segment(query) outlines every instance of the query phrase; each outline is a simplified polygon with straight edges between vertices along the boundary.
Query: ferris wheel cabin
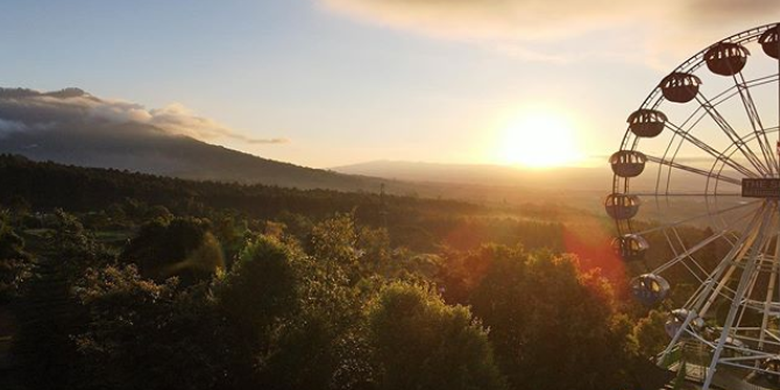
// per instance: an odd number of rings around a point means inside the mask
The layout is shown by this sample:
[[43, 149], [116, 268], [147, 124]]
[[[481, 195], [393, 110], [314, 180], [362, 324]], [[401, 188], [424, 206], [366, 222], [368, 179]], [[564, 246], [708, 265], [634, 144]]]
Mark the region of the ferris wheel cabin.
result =
[[692, 74], [679, 72], [673, 72], [667, 76], [661, 81], [660, 86], [664, 98], [672, 102], [681, 103], [686, 103], [694, 99], [698, 93], [699, 87], [702, 83], [701, 79], [697, 76]]
[[616, 175], [625, 178], [629, 178], [639, 176], [644, 171], [647, 158], [643, 153], [637, 151], [627, 150], [621, 150], [612, 155], [609, 160], [612, 170]]
[[747, 57], [751, 54], [745, 47], [735, 43], [721, 42], [712, 46], [704, 55], [704, 59], [709, 70], [716, 74], [724, 76], [732, 76], [742, 71], [747, 62]]
[[670, 313], [670, 317], [665, 325], [665, 330], [669, 337], [675, 337], [676, 334], [681, 331], [685, 322], [690, 315], [692, 317], [689, 323], [692, 329], [702, 330], [705, 326], [705, 321], [696, 312], [686, 309], [675, 309]]
[[[775, 356], [766, 359], [761, 363], [761, 367], [763, 370], [775, 372], [780, 372], [780, 357]], [[764, 372], [763, 375], [770, 383], [776, 386], [780, 386], [780, 375]]]
[[617, 220], [625, 220], [633, 218], [638, 212], [641, 201], [637, 196], [614, 193], [607, 196], [604, 203], [605, 209], [610, 217]]
[[763, 33], [759, 39], [759, 43], [762, 47], [763, 51], [769, 56], [773, 58], [778, 59], [780, 52], [779, 42], [780, 40], [780, 31], [776, 25], [775, 27], [768, 30]]
[[651, 138], [660, 134], [663, 130], [668, 119], [665, 114], [659, 111], [650, 109], [640, 109], [630, 114], [627, 120], [630, 130], [638, 137]]
[[641, 303], [647, 306], [652, 306], [664, 300], [667, 296], [670, 290], [670, 285], [668, 281], [661, 276], [650, 273], [641, 275], [630, 282], [630, 289], [633, 296]]
[[619, 255], [624, 261], [640, 261], [644, 259], [646, 253], [649, 248], [649, 243], [641, 236], [634, 234], [627, 234], [622, 236], [616, 237], [612, 240], [611, 246], [615, 253]]

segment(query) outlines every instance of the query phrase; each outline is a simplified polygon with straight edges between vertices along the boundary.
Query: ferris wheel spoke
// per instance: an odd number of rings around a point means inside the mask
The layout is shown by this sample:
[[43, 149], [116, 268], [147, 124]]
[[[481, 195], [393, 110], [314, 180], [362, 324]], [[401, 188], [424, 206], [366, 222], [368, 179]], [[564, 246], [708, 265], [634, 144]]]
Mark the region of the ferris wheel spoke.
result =
[[[709, 99], [712, 105], [716, 107], [739, 94], [736, 83], [735, 85], [731, 86], [718, 94], [713, 96]], [[773, 73], [768, 75], [746, 80], [743, 83], [745, 87], [750, 88], [772, 83], [776, 82], [778, 79], [778, 73]]]
[[[638, 235], [643, 235], [659, 231], [701, 219], [724, 214], [740, 209], [764, 203], [761, 199], [747, 202], [712, 212], [707, 212], [691, 217], [686, 218], [670, 223], [651, 228], [635, 233]], [[750, 210], [753, 214], [758, 210]]]
[[714, 174], [710, 171], [706, 171], [706, 170], [689, 166], [684, 164], [669, 160], [647, 155], [647, 160], [656, 163], [660, 165], [664, 165], [696, 174], [709, 178], [713, 178], [717, 180], [732, 184], [741, 186], [741, 180], [739, 179], [720, 174]]
[[[675, 258], [668, 262], [661, 265], [651, 272], [654, 274], [660, 274], [678, 263], [682, 262], [689, 257], [699, 270], [704, 274], [705, 278], [709, 276], [707, 271], [692, 257], [692, 255], [713, 242], [731, 233], [731, 229], [725, 228], [712, 234], [691, 248], [687, 248], [682, 239], [676, 230], [672, 228], [679, 244], [684, 251], [680, 253], [675, 249], [676, 246], [671, 242], [666, 232], [663, 233], [666, 236], [672, 250], [675, 254]], [[734, 225], [754, 214], [752, 209], [748, 213], [744, 213], [741, 217], [734, 219]], [[698, 277], [688, 266], [683, 263], [690, 272], [698, 279], [703, 282], [702, 278]]]
[[703, 287], [694, 300], [692, 296], [692, 307], [702, 315], [707, 311], [710, 293], [713, 297], [720, 294], [720, 291], [728, 285], [725, 282], [737, 268], [737, 263], [724, 260], [739, 258], [748, 250], [755, 237], [755, 232], [761, 220], [761, 211], [765, 209], [765, 204], [762, 202], [755, 212], [749, 213], [752, 217], [750, 222], [741, 230], [739, 236], [732, 246], [732, 248], [726, 255], [716, 268], [712, 271]]
[[[710, 98], [709, 101], [713, 107], [717, 107], [723, 103], [740, 94], [736, 84]], [[704, 106], [698, 105], [694, 110], [680, 125], [681, 128], [692, 128], [707, 116]], [[755, 87], [775, 82], [779, 77], [777, 73], [744, 81], [744, 85], [748, 88]]]
[[700, 93], [697, 96], [697, 100], [707, 113], [716, 123], [747, 160], [756, 168], [761, 176], [766, 176], [769, 174], [768, 169], [760, 158], [753, 151], [749, 144], [743, 141], [742, 139], [724, 117], [719, 112], [715, 106]]
[[[679, 263], [697, 280], [699, 284], [703, 283], [702, 277], [688, 264], [682, 260], [683, 259], [687, 258], [691, 259], [694, 264], [705, 277], [707, 274], [695, 260], [694, 261], [690, 254], [686, 256], [683, 256]], [[673, 243], [672, 239], [669, 235], [668, 231], [664, 230], [663, 233], [666, 240], [673, 252], [675, 257], [680, 256]], [[680, 244], [682, 248], [686, 248], [682, 241], [677, 232], [676, 229], [671, 229], [674, 233], [675, 237]]]
[[774, 73], [769, 75], [749, 80], [747, 80], [745, 84], [749, 87], [753, 87], [773, 83], [780, 79], [780, 72]]
[[[691, 254], [683, 255], [679, 260], [692, 275], [702, 283], [709, 276], [708, 273]], [[723, 228], [719, 233], [714, 233], [696, 246], [700, 245], [703, 247], [713, 241], [732, 233], [732, 226], [737, 226], [742, 220], [746, 219], [754, 214], [754, 210], [750, 210], [740, 217], [733, 220], [732, 224]], [[687, 257], [694, 264], [704, 276], [700, 278], [684, 261]], [[687, 251], [685, 242], [675, 228], [672, 228], [680, 246]], [[675, 256], [679, 256], [675, 247], [675, 245], [669, 242], [670, 247], [675, 254]], [[728, 287], [724, 288], [729, 292], [733, 294], [735, 292]], [[662, 266], [665, 270], [667, 267]]]
[[690, 129], [687, 131], [670, 122], [666, 122], [666, 126], [678, 136], [687, 141], [706, 153], [718, 160], [722, 161], [727, 165], [745, 176], [750, 177], [757, 178], [761, 176], [760, 171], [758, 173], [746, 167], [730, 157], [712, 147], [708, 144], [702, 141], [690, 133]]
[[776, 335], [778, 334], [773, 333], [773, 330], [764, 328], [764, 332], [768, 337], [772, 338], [775, 342], [776, 343], [780, 344], [780, 336]]
[[651, 272], [654, 274], [660, 274], [678, 263], [682, 261], [686, 258], [697, 252], [711, 243], [724, 236], [728, 232], [724, 230], [713, 234], [694, 246], [676, 255], [673, 259], [666, 263], [658, 267]]
[[778, 161], [776, 156], [772, 149], [771, 144], [767, 136], [754, 100], [745, 80], [743, 74], [740, 72], [733, 76], [733, 78], [752, 128], [764, 156], [765, 161], [771, 174], [776, 171]]

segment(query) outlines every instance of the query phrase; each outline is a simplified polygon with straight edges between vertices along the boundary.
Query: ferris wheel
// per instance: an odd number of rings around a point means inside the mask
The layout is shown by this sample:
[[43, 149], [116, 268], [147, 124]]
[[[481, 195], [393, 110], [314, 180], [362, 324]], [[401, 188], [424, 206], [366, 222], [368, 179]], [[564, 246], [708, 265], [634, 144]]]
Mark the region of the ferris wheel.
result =
[[[691, 57], [662, 79], [640, 107], [628, 116], [628, 126], [619, 149], [609, 160], [614, 174], [612, 192], [603, 201], [607, 214], [616, 221], [618, 235], [613, 242], [614, 249], [627, 261], [643, 265], [645, 271], [629, 282], [632, 295], [646, 306], [659, 305], [674, 293], [685, 294], [686, 302], [679, 307], [672, 307], [665, 328], [671, 340], [657, 358], [658, 365], [677, 373], [677, 378], [704, 390], [780, 389], [780, 208], [780, 59], [780, 23], [746, 30], [715, 43]], [[679, 287], [684, 280], [688, 290]]]

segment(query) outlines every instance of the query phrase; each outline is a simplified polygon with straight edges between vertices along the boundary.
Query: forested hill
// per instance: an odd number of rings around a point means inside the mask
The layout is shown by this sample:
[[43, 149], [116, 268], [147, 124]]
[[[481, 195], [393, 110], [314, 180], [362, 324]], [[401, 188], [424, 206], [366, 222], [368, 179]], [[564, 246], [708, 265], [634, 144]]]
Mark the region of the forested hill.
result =
[[[116, 209], [123, 215], [138, 214], [143, 219], [154, 213], [151, 207], [162, 207], [177, 215], [189, 215], [207, 218], [220, 218], [227, 214], [239, 215], [246, 219], [283, 221], [287, 225], [309, 225], [303, 220], [316, 221], [326, 219], [338, 213], [351, 213], [360, 224], [386, 227], [394, 244], [401, 245], [420, 251], [433, 251], [440, 245], [463, 249], [474, 248], [485, 242], [513, 244], [519, 242], [529, 248], [549, 247], [560, 251], [563, 247], [562, 226], [559, 221], [562, 209], [546, 205], [502, 206], [489, 207], [463, 201], [390, 195], [362, 192], [344, 192], [317, 189], [304, 190], [261, 185], [195, 181], [109, 169], [77, 167], [48, 162], [37, 162], [18, 156], [0, 154], [0, 205], [15, 210], [47, 212], [60, 208], [69, 212], [95, 214], [96, 218], [110, 218]], [[112, 223], [104, 220], [101, 225]]]
[[[304, 190], [274, 186], [189, 180], [111, 169], [77, 167], [50, 162], [37, 162], [18, 155], [0, 154], [0, 204], [27, 203], [35, 209], [63, 208], [74, 211], [86, 211], [100, 209], [131, 199], [151, 204], [162, 205], [171, 209], [189, 212], [194, 208], [233, 209], [257, 218], [270, 218], [282, 211], [316, 216], [355, 210], [368, 211], [378, 215], [380, 203], [379, 193], [359, 192], [342, 192], [333, 190], [315, 189]], [[460, 213], [474, 212], [480, 207], [466, 202], [387, 195], [385, 206], [397, 210], [401, 208], [415, 208], [433, 211]]]

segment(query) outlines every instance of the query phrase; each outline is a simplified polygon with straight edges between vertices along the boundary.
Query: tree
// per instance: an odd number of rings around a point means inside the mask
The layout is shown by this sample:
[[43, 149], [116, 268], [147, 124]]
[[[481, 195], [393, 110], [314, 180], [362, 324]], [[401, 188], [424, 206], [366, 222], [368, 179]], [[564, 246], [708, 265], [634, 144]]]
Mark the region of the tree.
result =
[[505, 246], [495, 245], [484, 245], [476, 250], [465, 252], [446, 250], [444, 254], [445, 259], [440, 268], [439, 276], [445, 300], [450, 303], [468, 304], [472, 293], [481, 283], [487, 273], [491, 268], [496, 257], [508, 258], [515, 256], [518, 250], [513, 250]]
[[71, 336], [79, 332], [85, 325], [86, 312], [72, 293], [73, 284], [91, 267], [99, 267], [110, 261], [113, 257], [93, 239], [76, 217], [61, 210], [55, 210], [53, 223], [35, 265], [32, 276], [22, 285], [23, 295], [17, 299], [13, 307], [20, 326], [14, 342], [12, 354], [20, 369], [19, 373], [28, 387], [37, 388], [75, 387], [78, 381], [75, 374], [79, 371], [81, 362]]
[[643, 358], [650, 359], [663, 350], [669, 342], [668, 336], [666, 335], [664, 325], [668, 318], [668, 314], [660, 310], [651, 310], [646, 317], [640, 319], [633, 328], [631, 335], [638, 355]]
[[310, 256], [305, 255], [296, 245], [295, 240], [282, 244], [268, 237], [262, 239], [274, 241], [283, 248], [292, 260], [297, 296], [295, 309], [279, 320], [275, 339], [270, 341], [273, 351], [261, 359], [259, 376], [261, 387], [271, 389], [356, 389], [366, 385], [371, 378], [362, 326], [364, 301], [374, 290], [355, 285], [360, 280], [361, 270], [356, 247], [354, 221], [349, 215], [340, 215], [318, 224], [311, 237]]
[[54, 213], [54, 221], [46, 235], [46, 255], [58, 262], [57, 266], [67, 267], [67, 279], [73, 279], [88, 267], [106, 261], [110, 256], [104, 247], [98, 243], [86, 229], [76, 216], [57, 208]]
[[324, 261], [349, 273], [352, 278], [356, 277], [355, 273], [358, 271], [358, 261], [361, 254], [356, 250], [358, 238], [353, 215], [349, 214], [337, 214], [335, 217], [324, 221], [314, 226], [312, 230], [310, 248], [309, 253], [320, 261]]
[[84, 389], [178, 389], [187, 390], [220, 388], [224, 384], [226, 367], [230, 362], [226, 357], [230, 346], [220, 337], [222, 333], [206, 301], [202, 290], [181, 291], [175, 280], [171, 279], [161, 284], [142, 278], [133, 264], [121, 267], [109, 266], [96, 270], [88, 270], [74, 289], [77, 297], [87, 310], [88, 320], [84, 328], [72, 336], [80, 358], [79, 369], [74, 371], [77, 376], [74, 385]]
[[377, 379], [379, 389], [504, 389], [506, 385], [493, 358], [493, 352], [487, 337], [487, 332], [465, 306], [447, 306], [440, 298], [428, 288], [398, 283], [394, 283], [385, 288], [370, 310], [368, 316], [371, 344], [379, 371]]
[[26, 253], [24, 248], [25, 244], [24, 240], [15, 232], [10, 222], [11, 219], [9, 213], [0, 210], [0, 308], [19, 295], [20, 291], [19, 289], [24, 280], [31, 276], [32, 266], [30, 254]]
[[576, 259], [571, 255], [555, 256], [548, 252], [527, 253], [519, 251], [506, 251], [494, 257], [491, 267], [470, 298], [474, 311], [491, 330], [490, 337], [494, 344], [500, 364], [514, 388], [599, 390], [623, 388], [627, 382], [624, 366], [630, 350], [626, 344], [628, 328], [617, 317], [611, 289], [605, 280], [596, 273], [581, 273]]
[[126, 263], [136, 264], [141, 274], [145, 277], [161, 281], [172, 276], [179, 276], [184, 284], [189, 284], [197, 281], [209, 279], [218, 269], [224, 269], [224, 261], [219, 241], [210, 232], [210, 225], [208, 221], [195, 218], [176, 218], [172, 220], [158, 218], [144, 225], [127, 246], [120, 257]]
[[249, 332], [260, 331], [272, 325], [276, 319], [296, 309], [298, 304], [298, 290], [295, 260], [296, 256], [290, 248], [272, 238], [261, 236], [254, 241], [248, 244], [228, 273], [221, 278], [215, 287], [215, 293], [220, 306], [231, 320], [243, 325]]

